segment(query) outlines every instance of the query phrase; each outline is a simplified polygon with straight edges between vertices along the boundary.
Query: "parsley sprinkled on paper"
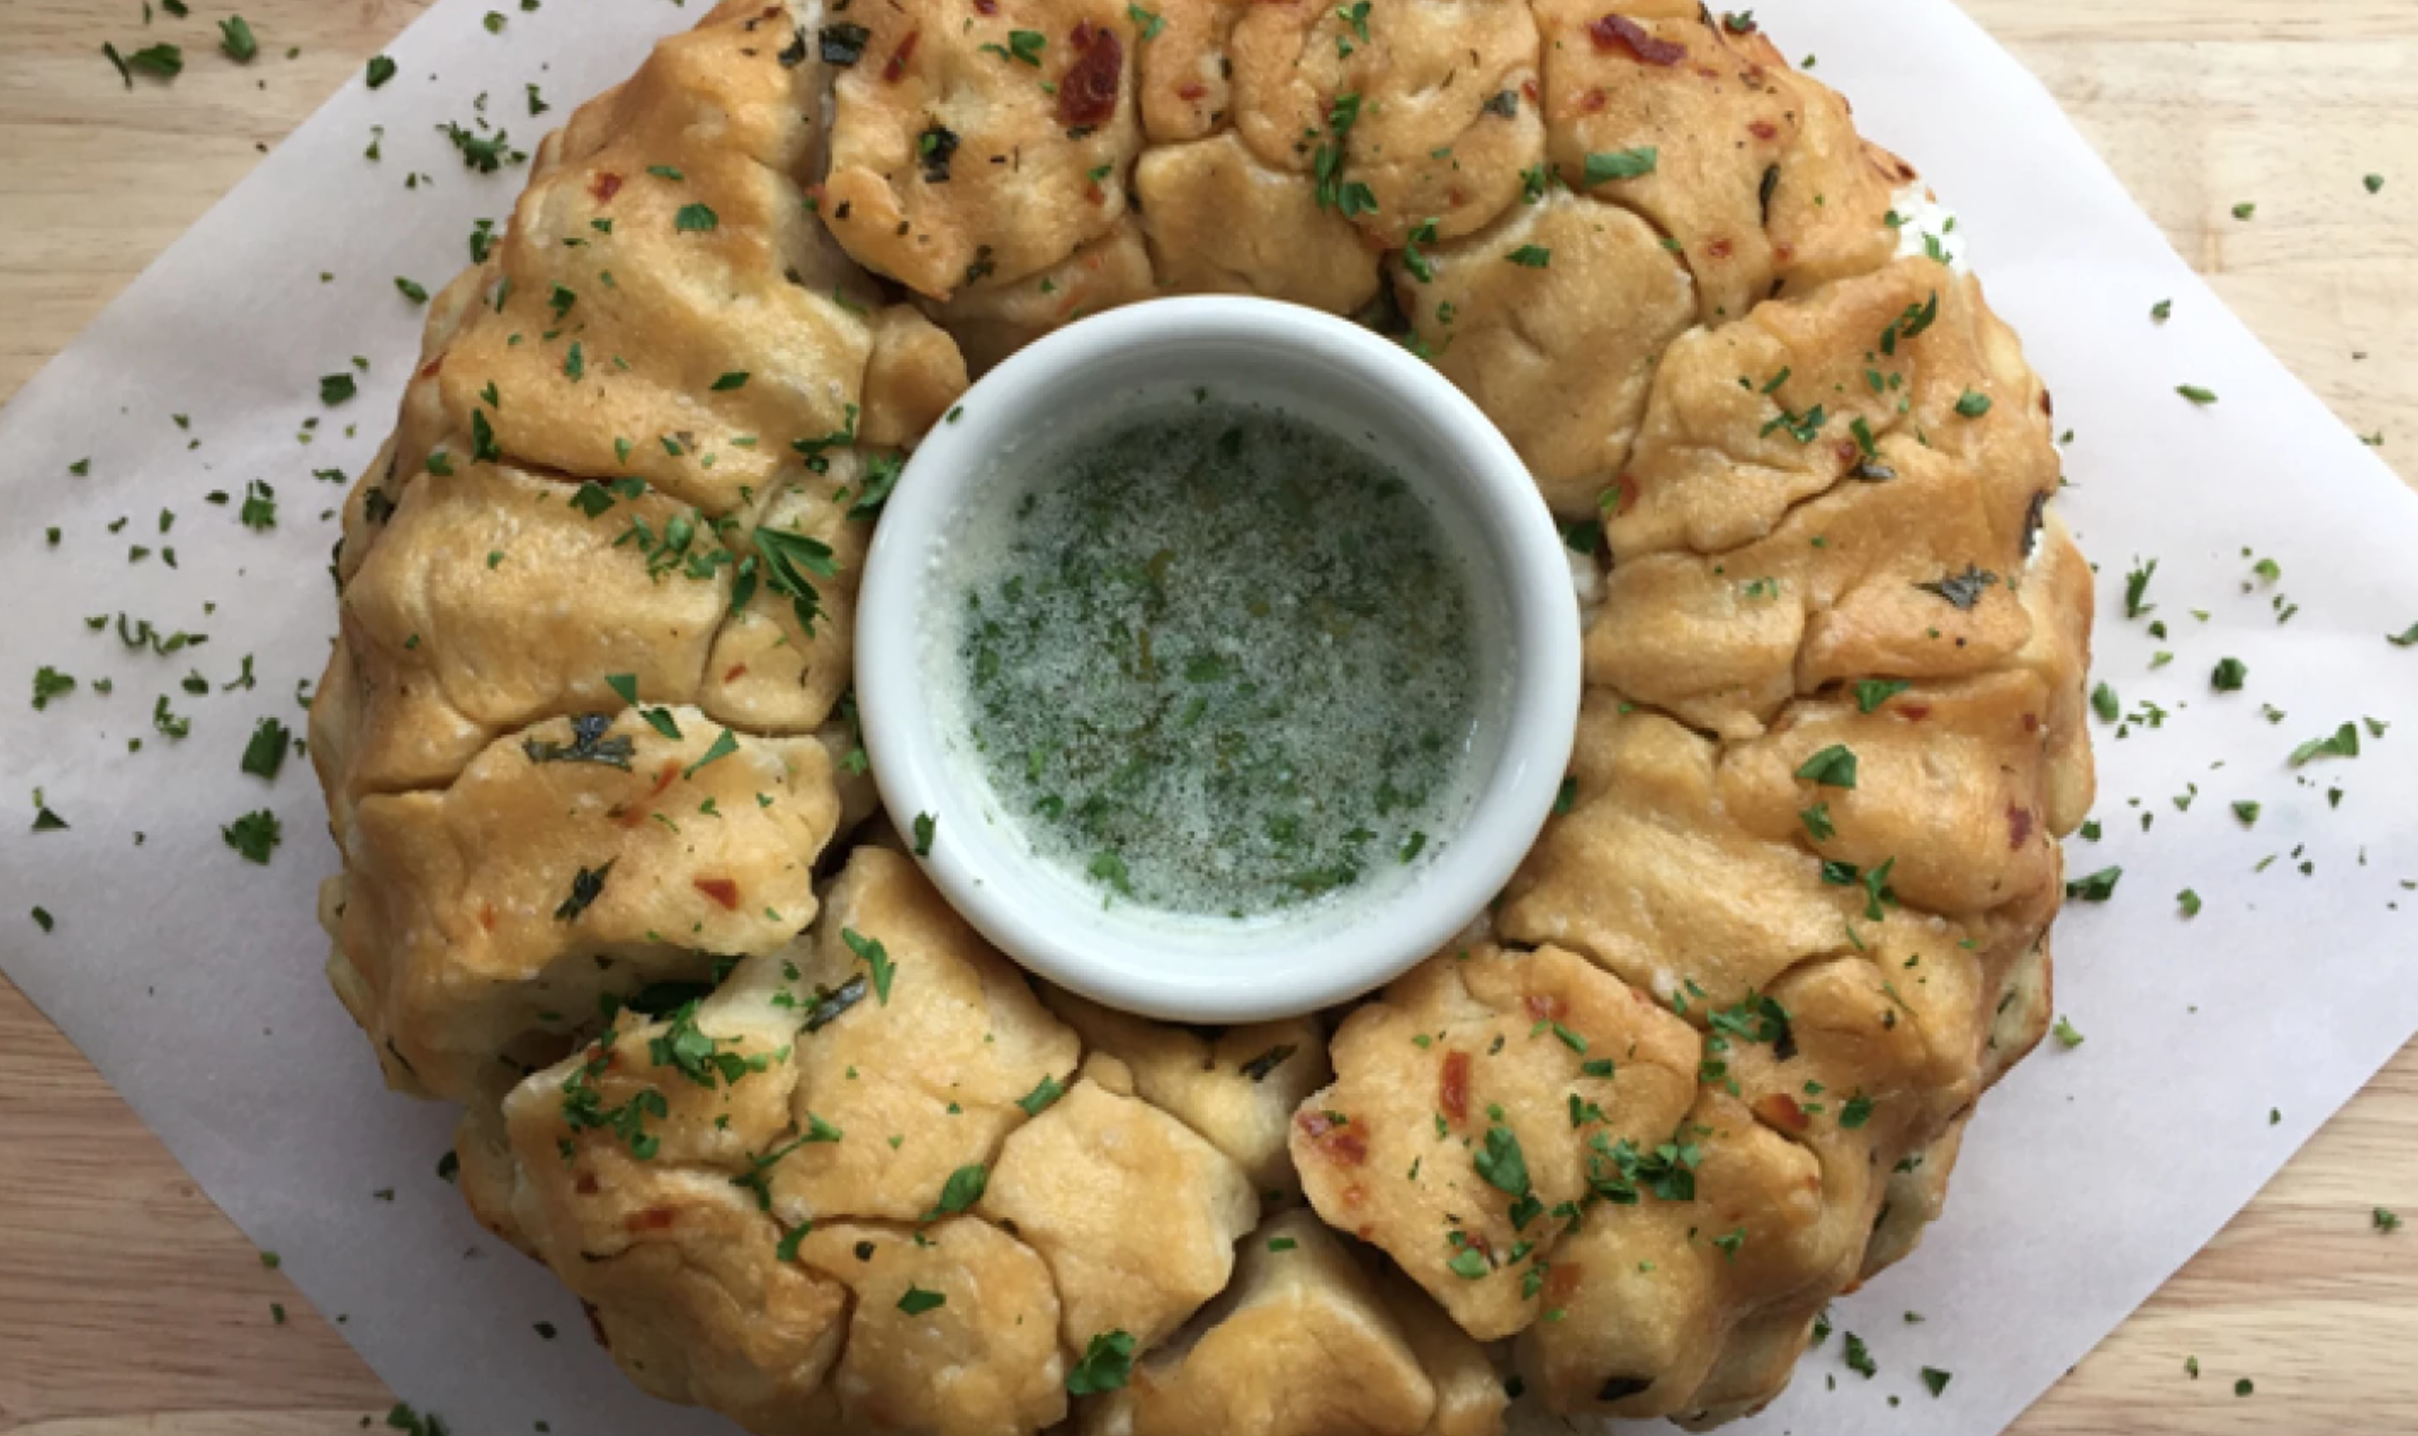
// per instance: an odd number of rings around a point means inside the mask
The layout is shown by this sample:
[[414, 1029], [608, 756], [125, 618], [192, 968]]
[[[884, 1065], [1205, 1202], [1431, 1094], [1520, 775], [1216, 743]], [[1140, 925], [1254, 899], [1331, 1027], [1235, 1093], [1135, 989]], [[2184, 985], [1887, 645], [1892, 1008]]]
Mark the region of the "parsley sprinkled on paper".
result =
[[282, 826], [275, 814], [266, 808], [243, 815], [222, 828], [222, 837], [226, 844], [246, 860], [256, 864], [267, 865], [274, 850], [282, 841]]

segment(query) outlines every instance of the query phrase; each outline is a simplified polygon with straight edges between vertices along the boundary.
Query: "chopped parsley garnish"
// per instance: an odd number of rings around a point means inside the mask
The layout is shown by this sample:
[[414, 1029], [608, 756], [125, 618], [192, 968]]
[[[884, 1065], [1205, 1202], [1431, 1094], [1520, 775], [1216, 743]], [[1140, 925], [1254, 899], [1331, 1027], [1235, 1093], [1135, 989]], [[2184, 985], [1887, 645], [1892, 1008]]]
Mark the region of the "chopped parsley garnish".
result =
[[709, 206], [703, 203], [691, 203], [682, 207], [675, 216], [675, 231], [704, 233], [716, 230], [719, 222], [716, 212]]
[[273, 781], [278, 776], [293, 736], [284, 723], [273, 716], [260, 719], [243, 753], [240, 765], [241, 771]]
[[2120, 866], [2111, 866], [2066, 883], [2066, 894], [2069, 899], [2096, 902], [2107, 901], [2117, 886], [2122, 870]]
[[372, 56], [367, 63], [365, 76], [367, 87], [373, 90], [380, 88], [395, 76], [398, 69], [397, 63], [385, 54]]
[[266, 866], [282, 838], [281, 823], [270, 809], [262, 809], [243, 815], [230, 824], [222, 826], [222, 839], [247, 861]]
[[[530, 737], [523, 742], [524, 752], [532, 763], [567, 762], [593, 763], [629, 771], [634, 753], [634, 740], [626, 736], [606, 737], [613, 720], [608, 714], [579, 714], [572, 718], [573, 741], [569, 745]], [[614, 675], [630, 682], [634, 693], [634, 678], [629, 675]], [[677, 730], [667, 736], [677, 740]]]
[[850, 518], [870, 518], [877, 515], [895, 487], [904, 468], [904, 461], [895, 454], [881, 454], [866, 458], [859, 495], [851, 504], [848, 512]]
[[1916, 588], [1936, 594], [1960, 611], [1970, 611], [1977, 605], [1985, 589], [2000, 582], [1998, 575], [1970, 564], [1962, 574], [1946, 576], [1936, 581], [1915, 584]]
[[881, 940], [866, 937], [849, 928], [842, 928], [842, 939], [852, 953], [865, 962], [871, 973], [879, 1004], [886, 1007], [895, 973], [895, 964], [889, 957]]
[[2154, 322], [2165, 323], [2171, 316], [2173, 308], [2172, 299], [2160, 300], [2152, 306], [2150, 313]]
[[357, 386], [354, 376], [348, 372], [321, 377], [320, 382], [320, 395], [322, 403], [333, 407], [355, 397]]
[[1527, 268], [1543, 269], [1549, 266], [1551, 255], [1550, 248], [1530, 244], [1521, 246], [1508, 253], [1505, 257], [1508, 262]]
[[691, 779], [700, 770], [737, 751], [737, 741], [732, 731], [726, 728], [721, 731], [705, 753], [694, 763], [683, 769], [682, 776], [684, 780]]
[[1965, 390], [1954, 406], [1957, 413], [1961, 416], [1969, 418], [1978, 418], [1987, 414], [1992, 406], [1992, 401], [1988, 395], [1975, 390]]
[[1130, 20], [1140, 27], [1140, 38], [1145, 41], [1155, 39], [1163, 30], [1165, 22], [1163, 16], [1134, 4], [1129, 3], [1126, 12]]
[[2091, 707], [2102, 722], [2113, 723], [2118, 722], [2121, 712], [2121, 702], [2116, 690], [2108, 683], [2101, 681], [2094, 686], [2090, 699]]
[[1795, 772], [1795, 777], [1823, 785], [1853, 790], [1857, 785], [1858, 760], [1853, 750], [1847, 746], [1833, 744], [1813, 754]]
[[2359, 741], [2357, 725], [2345, 721], [2332, 735], [2307, 741], [2295, 748], [2288, 760], [2291, 766], [2298, 767], [2315, 758], [2323, 756], [2357, 757], [2359, 753]]
[[[762, 561], [760, 569], [764, 582], [776, 593], [791, 599], [794, 614], [804, 634], [813, 637], [816, 619], [821, 615], [820, 594], [808, 575], [829, 579], [839, 574], [831, 546], [810, 536], [758, 525], [753, 531], [753, 539]], [[743, 564], [733, 588], [732, 607], [741, 607], [753, 593], [758, 568]]]
[[65, 695], [77, 686], [77, 679], [48, 665], [42, 665], [34, 675], [32, 690], [32, 707], [38, 711], [46, 709], [52, 699]]
[[909, 1316], [920, 1315], [945, 1305], [946, 1299], [944, 1294], [924, 1290], [911, 1283], [897, 1303], [897, 1309]]
[[2247, 672], [2246, 665], [2236, 658], [2227, 657], [2220, 660], [2211, 673], [2211, 686], [2218, 691], [2237, 691], [2242, 688]]
[[1030, 1117], [1039, 1115], [1053, 1105], [1064, 1095], [1065, 1087], [1055, 1076], [1045, 1075], [1032, 1091], [1017, 1101], [1017, 1105]]
[[553, 912], [554, 920], [568, 922], [576, 919], [602, 894], [608, 876], [616, 860], [609, 860], [602, 866], [592, 870], [584, 866], [579, 867], [572, 882], [569, 894]]
[[449, 122], [440, 128], [461, 155], [467, 168], [479, 173], [494, 173], [506, 164], [518, 164], [526, 160], [526, 153], [510, 149], [506, 131], [498, 130], [491, 135], [483, 136], [458, 124]]
[[923, 857], [930, 855], [937, 824], [935, 815], [925, 812], [916, 815], [912, 822], [913, 836], [913, 850], [916, 856]]
[[1653, 145], [1617, 151], [1587, 153], [1583, 166], [1583, 186], [1590, 189], [1609, 181], [1635, 178], [1654, 173], [1658, 164], [1658, 150]]
[[1135, 1337], [1119, 1329], [1091, 1336], [1083, 1355], [1070, 1369], [1065, 1382], [1068, 1393], [1078, 1396], [1093, 1395], [1121, 1389], [1127, 1384], [1136, 1347]]
[[2061, 1015], [2055, 1020], [2052, 1030], [2055, 1037], [2061, 1046], [2068, 1049], [2076, 1048], [2083, 1043], [2086, 1038], [2070, 1022], [2065, 1016]]
[[2203, 901], [2194, 889], [2185, 888], [2178, 893], [2177, 899], [2182, 915], [2187, 918], [2196, 916], [2202, 910]]
[[1277, 1044], [1242, 1064], [1239, 1069], [1242, 1075], [1256, 1083], [1263, 1082], [1297, 1053], [1298, 1049], [1295, 1044]]
[[2194, 404], [2200, 406], [2209, 406], [2218, 402], [2218, 395], [2205, 387], [2187, 384], [2177, 386], [2176, 392]]
[[2393, 1211], [2380, 1206], [2372, 1209], [2372, 1226], [2380, 1233], [2390, 1233], [2399, 1229], [2402, 1224], [2402, 1218]]
[[258, 53], [257, 41], [248, 23], [239, 14], [219, 22], [222, 50], [237, 63], [249, 63]]
[[1844, 1334], [1844, 1361], [1848, 1368], [1869, 1380], [1877, 1374], [1877, 1365], [1871, 1355], [1866, 1342], [1852, 1331]]
[[1920, 1369], [1921, 1378], [1926, 1388], [1935, 1399], [1942, 1395], [1952, 1379], [1952, 1373], [1936, 1368], [1925, 1366]]
[[1531, 1180], [1517, 1136], [1508, 1128], [1499, 1124], [1488, 1127], [1482, 1148], [1473, 1153], [1473, 1163], [1479, 1176], [1491, 1185], [1515, 1198], [1528, 1196], [1531, 1190]]
[[821, 27], [818, 37], [819, 54], [823, 62], [841, 68], [851, 67], [859, 61], [870, 38], [869, 27], [852, 23], [840, 23]]
[[713, 392], [734, 391], [745, 387], [751, 375], [744, 371], [736, 371], [723, 374], [716, 379], [710, 387]]
[[2143, 602], [2158, 564], [2155, 558], [2139, 564], [2127, 573], [2125, 588], [2125, 605], [2127, 618], [2137, 618], [2154, 611], [2155, 606]]
[[929, 1222], [941, 1215], [961, 1213], [971, 1208], [982, 1196], [987, 1188], [988, 1173], [986, 1165], [972, 1164], [956, 1168], [947, 1179], [934, 1210], [924, 1218]]
[[1841, 1104], [1838, 1116], [1839, 1125], [1845, 1129], [1858, 1129], [1865, 1126], [1875, 1106], [1874, 1100], [1859, 1091]]
[[1856, 703], [1859, 711], [1868, 714], [1874, 712], [1891, 697], [1908, 689], [1911, 683], [1904, 680], [1859, 680], [1854, 686]]

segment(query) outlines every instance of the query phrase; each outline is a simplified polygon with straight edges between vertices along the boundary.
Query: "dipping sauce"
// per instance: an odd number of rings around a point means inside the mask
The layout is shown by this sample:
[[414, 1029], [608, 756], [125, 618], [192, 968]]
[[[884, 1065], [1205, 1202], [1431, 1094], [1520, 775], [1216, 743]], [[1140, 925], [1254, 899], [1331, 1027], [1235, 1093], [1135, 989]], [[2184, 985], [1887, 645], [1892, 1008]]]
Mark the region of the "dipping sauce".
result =
[[1116, 900], [1197, 916], [1250, 918], [1406, 875], [1470, 805], [1469, 758], [1482, 692], [1467, 561], [1420, 494], [1355, 444], [1313, 424], [1258, 406], [1206, 398], [1145, 406], [1021, 464], [1012, 458], [972, 517], [978, 529], [952, 558], [959, 620], [944, 654], [977, 765], [1038, 856]]

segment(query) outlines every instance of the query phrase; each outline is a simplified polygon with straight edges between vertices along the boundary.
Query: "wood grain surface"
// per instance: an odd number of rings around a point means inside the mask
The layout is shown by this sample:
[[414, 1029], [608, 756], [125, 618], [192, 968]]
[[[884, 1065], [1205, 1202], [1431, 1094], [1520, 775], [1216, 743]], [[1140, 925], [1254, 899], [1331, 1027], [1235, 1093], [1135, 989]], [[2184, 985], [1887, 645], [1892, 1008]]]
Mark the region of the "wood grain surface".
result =
[[[1963, 0], [1969, 10], [2042, 77], [2173, 242], [2290, 367], [2418, 483], [2418, 0]], [[0, 1432], [54, 1436], [303, 1436], [350, 1431], [392, 1400], [328, 1322], [257, 1255], [82, 1058], [10, 985], [0, 979]], [[248, 68], [215, 54], [219, 0], [193, 0], [191, 17], [142, 26], [142, 0], [0, 0], [0, 402], [69, 341], [115, 293], [423, 7], [428, 0], [242, 0], [262, 51]], [[2418, 1046], [2412, 1046], [2347, 1107], [2219, 1237], [2016, 1425], [2022, 1436], [2418, 1432], [2418, 1094]], [[122, 87], [99, 47], [180, 42], [190, 63], [176, 81]], [[2406, 1209], [2413, 1228], [2388, 1237], [2370, 1227], [2375, 1205]], [[2360, 181], [2378, 171], [2389, 183], [2372, 197]], [[2255, 220], [2235, 220], [2235, 203], [2256, 202]]]

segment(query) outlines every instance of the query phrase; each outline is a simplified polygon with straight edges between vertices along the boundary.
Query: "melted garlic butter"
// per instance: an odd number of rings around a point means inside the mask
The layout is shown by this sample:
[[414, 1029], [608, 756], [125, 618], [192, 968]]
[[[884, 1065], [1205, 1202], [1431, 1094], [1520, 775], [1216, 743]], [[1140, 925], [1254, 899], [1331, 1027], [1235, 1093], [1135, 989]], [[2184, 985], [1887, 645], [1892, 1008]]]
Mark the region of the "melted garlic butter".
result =
[[1478, 644], [1466, 563], [1424, 500], [1374, 459], [1326, 430], [1265, 409], [1212, 400], [1163, 405], [1128, 415], [994, 483], [968, 526], [979, 531], [950, 569], [957, 625], [941, 650], [979, 769], [1036, 854], [1114, 898], [1184, 915], [1247, 919], [1401, 874], [1432, 850], [1470, 803], [1469, 754], [1479, 711]]

